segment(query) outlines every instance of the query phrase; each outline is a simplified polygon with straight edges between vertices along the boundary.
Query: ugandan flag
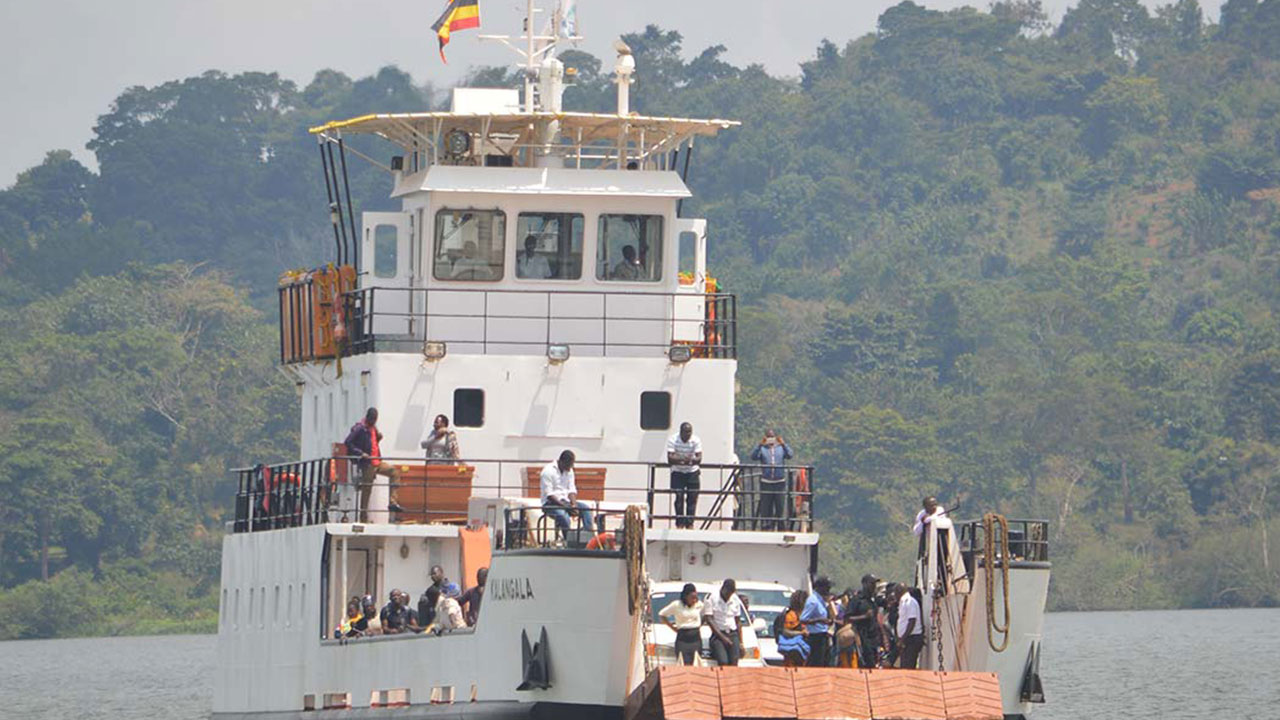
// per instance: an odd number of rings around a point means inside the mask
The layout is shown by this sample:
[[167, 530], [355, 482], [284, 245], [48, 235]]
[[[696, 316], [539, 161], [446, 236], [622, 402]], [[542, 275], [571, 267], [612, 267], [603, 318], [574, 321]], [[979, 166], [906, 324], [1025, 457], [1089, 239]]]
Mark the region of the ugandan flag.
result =
[[443, 62], [447, 62], [443, 50], [450, 40], [451, 33], [460, 30], [478, 28], [480, 24], [478, 0], [448, 0], [446, 8], [440, 17], [432, 26], [438, 37], [440, 53]]

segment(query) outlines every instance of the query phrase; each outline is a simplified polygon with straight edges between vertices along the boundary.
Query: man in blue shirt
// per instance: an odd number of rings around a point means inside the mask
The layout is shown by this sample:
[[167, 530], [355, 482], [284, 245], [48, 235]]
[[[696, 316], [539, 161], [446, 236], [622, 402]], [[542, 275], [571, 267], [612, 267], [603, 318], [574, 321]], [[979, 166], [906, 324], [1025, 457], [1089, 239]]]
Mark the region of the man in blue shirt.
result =
[[807, 628], [810, 651], [808, 665], [814, 667], [825, 667], [829, 665], [830, 636], [829, 631], [832, 614], [828, 598], [831, 593], [831, 581], [825, 576], [818, 576], [813, 583], [813, 590], [805, 604], [799, 621]]
[[784, 464], [794, 456], [788, 445], [772, 430], [767, 430], [761, 442], [751, 454], [751, 460], [762, 465], [760, 481], [760, 496], [757, 514], [760, 519], [760, 529], [765, 530], [785, 530], [786, 526], [783, 520], [786, 497], [787, 470]]

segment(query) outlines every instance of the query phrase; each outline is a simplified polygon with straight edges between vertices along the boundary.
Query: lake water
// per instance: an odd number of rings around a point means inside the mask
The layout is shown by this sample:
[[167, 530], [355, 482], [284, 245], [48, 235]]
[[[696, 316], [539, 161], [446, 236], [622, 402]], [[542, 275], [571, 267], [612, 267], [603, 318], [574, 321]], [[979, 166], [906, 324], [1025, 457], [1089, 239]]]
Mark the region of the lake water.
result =
[[[1112, 613], [1060, 613], [1047, 616], [1041, 669], [1048, 702], [1033, 714], [1034, 720], [1074, 720], [1086, 718], [1280, 720], [1280, 609]], [[205, 718], [210, 708], [215, 639], [211, 636], [156, 637], [0, 642], [0, 717], [19, 719], [133, 720], [143, 718]]]

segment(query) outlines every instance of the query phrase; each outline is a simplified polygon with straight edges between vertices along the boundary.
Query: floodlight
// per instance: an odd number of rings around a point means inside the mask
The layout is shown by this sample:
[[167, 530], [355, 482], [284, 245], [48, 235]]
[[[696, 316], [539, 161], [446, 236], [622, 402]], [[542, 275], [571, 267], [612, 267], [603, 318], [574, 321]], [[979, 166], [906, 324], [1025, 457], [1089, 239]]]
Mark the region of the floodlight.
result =
[[569, 359], [570, 355], [570, 347], [566, 344], [554, 344], [547, 347], [547, 357], [552, 364], [558, 364], [563, 363]]
[[677, 364], [683, 364], [688, 362], [692, 357], [692, 349], [686, 345], [674, 345], [669, 348], [668, 355], [670, 362]]

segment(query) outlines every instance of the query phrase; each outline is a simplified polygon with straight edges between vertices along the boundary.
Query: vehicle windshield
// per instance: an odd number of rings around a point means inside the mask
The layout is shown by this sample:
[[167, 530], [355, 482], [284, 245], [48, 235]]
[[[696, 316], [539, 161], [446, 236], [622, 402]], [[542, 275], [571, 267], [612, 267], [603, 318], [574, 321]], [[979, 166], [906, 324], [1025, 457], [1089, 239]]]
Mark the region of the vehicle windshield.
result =
[[751, 608], [759, 606], [770, 606], [789, 607], [791, 591], [783, 589], [742, 589], [737, 590], [738, 595], [743, 596]]
[[773, 627], [776, 617], [785, 610], [778, 608], [769, 608], [752, 611], [753, 618], [764, 620], [765, 626], [763, 630], [756, 631], [757, 637], [770, 638], [774, 637], [774, 631]]

